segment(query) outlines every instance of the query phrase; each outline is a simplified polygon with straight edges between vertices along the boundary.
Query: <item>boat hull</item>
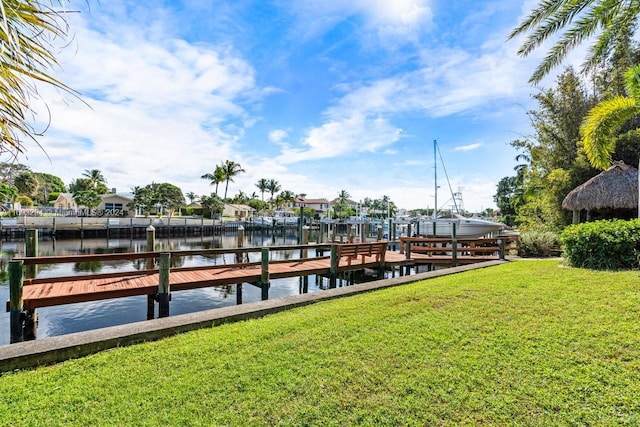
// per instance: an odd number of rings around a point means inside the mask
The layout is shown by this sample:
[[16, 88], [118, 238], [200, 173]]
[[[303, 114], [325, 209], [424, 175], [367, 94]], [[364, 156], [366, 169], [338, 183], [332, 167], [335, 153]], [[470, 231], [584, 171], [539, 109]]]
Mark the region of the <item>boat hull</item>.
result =
[[446, 219], [424, 220], [419, 222], [419, 234], [429, 237], [453, 237], [455, 228], [455, 236], [459, 238], [472, 238], [485, 236], [497, 232], [503, 228], [504, 224], [475, 219], [455, 218], [457, 219]]

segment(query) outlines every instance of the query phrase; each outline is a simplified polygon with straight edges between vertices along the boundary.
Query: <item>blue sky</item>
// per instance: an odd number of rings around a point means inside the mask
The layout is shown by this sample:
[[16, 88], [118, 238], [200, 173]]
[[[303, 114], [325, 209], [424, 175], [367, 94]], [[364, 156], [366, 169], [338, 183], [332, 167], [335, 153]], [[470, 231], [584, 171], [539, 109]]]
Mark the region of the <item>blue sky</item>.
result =
[[[173, 182], [186, 193], [209, 194], [214, 190], [201, 177], [226, 158], [240, 163], [246, 171], [229, 185], [229, 194], [258, 192], [255, 184], [259, 178], [275, 178], [285, 189], [314, 198], [335, 198], [340, 190], [347, 190], [354, 200], [390, 196], [400, 208], [434, 207], [432, 140], [438, 139], [452, 187], [462, 190], [465, 207], [472, 212], [495, 206], [492, 199], [498, 180], [513, 173], [515, 151], [508, 143], [531, 132], [525, 110], [533, 106], [530, 95], [538, 90], [526, 82], [545, 50], [523, 60], [516, 55], [519, 40], [506, 42], [507, 34], [537, 2], [512, 0], [466, 1], [417, 0], [267, 1], [126, 1], [114, 0], [72, 4], [83, 13], [69, 16], [71, 40], [58, 55], [61, 65], [54, 75], [79, 92], [80, 99], [43, 87], [43, 101], [35, 105], [38, 120], [50, 120], [48, 132], [38, 140], [47, 153], [31, 143], [21, 161], [37, 171], [53, 173], [68, 183], [87, 169], [101, 169], [111, 186], [122, 192], [153, 182]], [[440, 182], [439, 203], [449, 198], [445, 182]]]

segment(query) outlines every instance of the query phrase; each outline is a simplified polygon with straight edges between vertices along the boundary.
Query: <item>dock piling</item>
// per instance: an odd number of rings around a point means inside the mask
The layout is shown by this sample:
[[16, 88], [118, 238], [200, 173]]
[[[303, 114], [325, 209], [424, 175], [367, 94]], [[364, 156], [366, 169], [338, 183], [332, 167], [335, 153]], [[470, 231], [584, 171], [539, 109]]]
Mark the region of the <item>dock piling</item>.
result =
[[338, 251], [338, 246], [334, 244], [331, 246], [330, 265], [330, 281], [329, 286], [331, 289], [336, 288], [336, 284], [337, 280], [339, 266]]
[[263, 247], [261, 251], [261, 279], [260, 284], [262, 292], [261, 293], [261, 300], [268, 300], [269, 285], [269, 247]]
[[[146, 252], [153, 252], [155, 249], [155, 228], [150, 224], [146, 229]], [[147, 320], [154, 319], [155, 315], [155, 301], [156, 299], [154, 295], [147, 295]], [[151, 271], [154, 267], [154, 258], [147, 258], [146, 263], [146, 269]]]
[[9, 275], [10, 295], [9, 310], [10, 308], [10, 343], [22, 342], [24, 340], [23, 321], [23, 261], [12, 261], [9, 262], [8, 271]]
[[171, 253], [160, 253], [159, 272], [159, 279], [158, 292], [157, 296], [159, 305], [158, 316], [160, 318], [169, 316], [170, 286], [170, 263]]

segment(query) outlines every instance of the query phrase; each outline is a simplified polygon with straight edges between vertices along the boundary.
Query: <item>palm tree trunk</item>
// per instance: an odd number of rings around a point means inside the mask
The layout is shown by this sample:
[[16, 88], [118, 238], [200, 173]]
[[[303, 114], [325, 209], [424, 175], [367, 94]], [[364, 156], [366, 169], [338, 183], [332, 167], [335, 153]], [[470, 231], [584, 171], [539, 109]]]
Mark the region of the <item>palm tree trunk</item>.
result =
[[226, 200], [227, 196], [228, 187], [229, 179], [227, 179], [226, 182], [224, 197], [224, 200]]

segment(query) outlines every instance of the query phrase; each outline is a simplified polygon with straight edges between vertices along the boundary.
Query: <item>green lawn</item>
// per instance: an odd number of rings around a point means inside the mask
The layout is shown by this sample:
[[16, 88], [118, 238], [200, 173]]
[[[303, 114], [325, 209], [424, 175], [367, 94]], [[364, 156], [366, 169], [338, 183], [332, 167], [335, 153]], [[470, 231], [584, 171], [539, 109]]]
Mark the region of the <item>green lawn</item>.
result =
[[313, 305], [258, 319], [185, 334], [157, 342], [118, 349], [53, 366], [3, 375], [0, 379], [0, 425], [292, 425], [556, 425], [640, 425], [640, 280], [638, 272], [602, 272], [564, 268], [556, 261], [518, 261], [498, 266]]

